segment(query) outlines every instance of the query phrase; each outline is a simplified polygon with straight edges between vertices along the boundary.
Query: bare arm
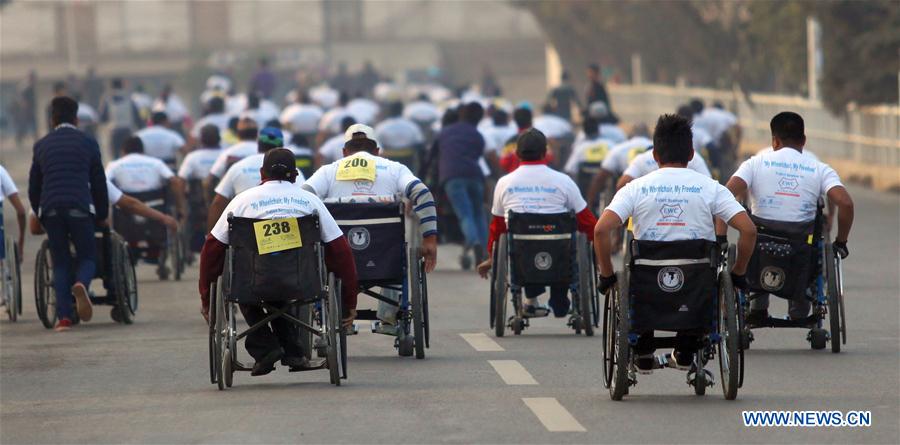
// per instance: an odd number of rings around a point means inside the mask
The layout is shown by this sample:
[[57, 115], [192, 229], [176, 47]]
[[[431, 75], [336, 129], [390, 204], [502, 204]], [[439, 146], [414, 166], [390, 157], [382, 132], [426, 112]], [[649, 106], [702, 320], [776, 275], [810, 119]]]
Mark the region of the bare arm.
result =
[[623, 174], [619, 179], [616, 185], [616, 191], [620, 190], [626, 185], [630, 182], [634, 180], [634, 178], [628, 175]]
[[176, 216], [179, 218], [183, 218], [187, 215], [186, 208], [186, 185], [184, 180], [177, 176], [173, 176], [169, 182], [169, 188], [175, 199], [176, 211]]
[[737, 253], [735, 263], [732, 268], [732, 272], [738, 275], [744, 275], [755, 246], [757, 234], [755, 226], [746, 212], [740, 212], [731, 218], [728, 222], [729, 225], [739, 231], [739, 239], [737, 245]]
[[622, 226], [622, 221], [617, 214], [609, 210], [605, 210], [595, 226], [594, 231], [594, 248], [599, 270], [601, 276], [606, 277], [612, 276], [614, 272], [611, 257], [611, 242], [610, 240], [612, 232]]
[[23, 249], [25, 241], [26, 213], [24, 206], [17, 192], [8, 196], [9, 201], [13, 206], [16, 212], [18, 228], [18, 252], [19, 260], [21, 261], [23, 257]]
[[838, 227], [835, 241], [840, 242], [847, 242], [854, 218], [854, 204], [849, 194], [845, 188], [841, 186], [831, 187], [827, 194], [829, 202], [837, 206], [838, 210]]
[[157, 221], [165, 225], [172, 230], [178, 230], [178, 224], [176, 220], [170, 216], [156, 210], [146, 205], [142, 202], [128, 195], [123, 195], [115, 205], [124, 211], [150, 219]]
[[207, 230], [211, 231], [222, 214], [228, 203], [228, 199], [221, 195], [215, 194], [213, 200], [210, 204], [208, 211], [207, 226]]
[[587, 195], [589, 207], [596, 210], [596, 209], [599, 204], [599, 196], [604, 190], [606, 186], [606, 182], [610, 175], [610, 172], [601, 168], [592, 178]]

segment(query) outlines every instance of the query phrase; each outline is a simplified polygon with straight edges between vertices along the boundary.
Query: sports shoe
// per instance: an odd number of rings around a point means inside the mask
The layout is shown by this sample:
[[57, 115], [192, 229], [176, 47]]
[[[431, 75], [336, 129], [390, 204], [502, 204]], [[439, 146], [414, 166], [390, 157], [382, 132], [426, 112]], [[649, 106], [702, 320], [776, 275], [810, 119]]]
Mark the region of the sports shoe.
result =
[[545, 305], [533, 305], [525, 304], [523, 307], [523, 313], [526, 318], [533, 318], [546, 317], [550, 312], [549, 308]]
[[77, 314], [80, 320], [86, 322], [91, 320], [92, 316], [92, 305], [85, 285], [77, 281], [71, 288], [71, 292], [75, 298]]
[[290, 367], [290, 371], [297, 371], [304, 370], [313, 368], [310, 362], [305, 356], [295, 357], [297, 356], [286, 356], [281, 359], [281, 365]]
[[63, 319], [58, 320], [54, 328], [55, 332], [61, 332], [68, 331], [72, 328], [72, 323], [70, 319], [66, 318], [61, 318]]

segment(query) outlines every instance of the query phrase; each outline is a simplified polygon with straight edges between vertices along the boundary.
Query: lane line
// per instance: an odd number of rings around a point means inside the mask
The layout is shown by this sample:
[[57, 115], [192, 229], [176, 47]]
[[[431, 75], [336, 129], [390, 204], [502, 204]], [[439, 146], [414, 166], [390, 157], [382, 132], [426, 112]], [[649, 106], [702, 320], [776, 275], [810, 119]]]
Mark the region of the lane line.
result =
[[538, 385], [538, 383], [526, 369], [516, 360], [487, 360], [507, 385]]
[[461, 333], [460, 336], [472, 347], [477, 351], [482, 352], [490, 352], [505, 351], [505, 349], [498, 344], [484, 333]]
[[535, 415], [549, 432], [585, 432], [586, 430], [554, 397], [540, 397], [538, 398], [523, 398], [522, 400]]

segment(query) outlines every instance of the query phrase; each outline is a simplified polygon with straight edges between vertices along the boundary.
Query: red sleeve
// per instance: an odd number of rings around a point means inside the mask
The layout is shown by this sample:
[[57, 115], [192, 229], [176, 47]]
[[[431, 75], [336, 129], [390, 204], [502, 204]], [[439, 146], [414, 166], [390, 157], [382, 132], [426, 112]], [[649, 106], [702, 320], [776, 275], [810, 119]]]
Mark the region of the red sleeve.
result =
[[500, 235], [507, 232], [507, 228], [504, 217], [493, 216], [489, 229], [488, 250], [489, 255], [492, 251], [493, 244], [499, 239]]
[[335, 273], [336, 277], [342, 281], [342, 298], [344, 313], [348, 313], [350, 309], [355, 309], [357, 304], [358, 288], [358, 281], [354, 258], [349, 244], [345, 236], [341, 236], [334, 240], [325, 244], [325, 261], [328, 271]]
[[589, 207], [587, 207], [577, 214], [577, 221], [578, 231], [586, 234], [589, 241], [593, 242], [594, 228], [597, 222], [597, 219], [594, 214], [590, 211]]
[[223, 270], [227, 245], [218, 240], [210, 234], [207, 236], [200, 255], [199, 290], [201, 298], [202, 308], [209, 308], [209, 301], [210, 283], [214, 282], [222, 273]]
[[519, 164], [519, 160], [515, 152], [514, 152], [503, 155], [499, 161], [499, 164], [501, 168], [505, 173], [509, 173], [513, 171], [517, 168]]

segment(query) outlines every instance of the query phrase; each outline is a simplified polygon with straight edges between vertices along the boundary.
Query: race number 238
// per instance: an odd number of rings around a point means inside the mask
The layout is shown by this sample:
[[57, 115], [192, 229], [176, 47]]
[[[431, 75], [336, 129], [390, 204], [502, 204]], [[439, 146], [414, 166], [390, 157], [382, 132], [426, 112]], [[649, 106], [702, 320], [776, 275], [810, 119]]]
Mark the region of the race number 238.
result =
[[301, 235], [296, 218], [288, 218], [282, 219], [259, 221], [254, 224], [254, 231], [256, 235], [258, 254], [262, 255], [275, 252], [302, 247]]
[[360, 156], [351, 156], [340, 161], [339, 167], [336, 173], [336, 180], [343, 181], [365, 180], [374, 181], [376, 176], [375, 162]]

